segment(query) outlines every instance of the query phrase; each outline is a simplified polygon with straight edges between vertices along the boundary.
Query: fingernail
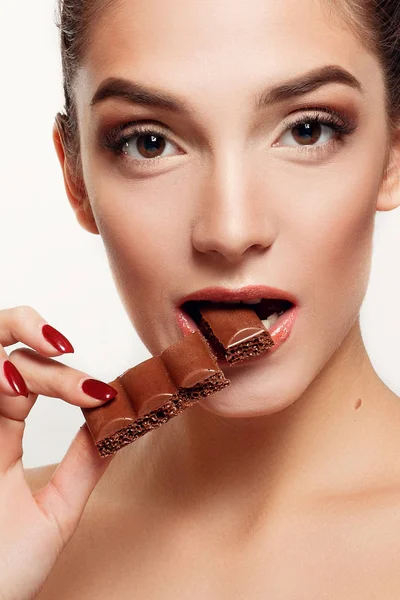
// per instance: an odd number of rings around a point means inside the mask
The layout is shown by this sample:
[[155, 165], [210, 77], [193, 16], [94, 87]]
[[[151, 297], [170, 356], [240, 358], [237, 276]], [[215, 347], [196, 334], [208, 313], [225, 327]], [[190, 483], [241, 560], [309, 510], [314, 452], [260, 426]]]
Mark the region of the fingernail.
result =
[[12, 389], [20, 395], [27, 397], [29, 396], [29, 392], [24, 379], [14, 364], [9, 361], [5, 361], [3, 366], [4, 374], [8, 382]]
[[83, 382], [82, 386], [82, 390], [88, 395], [96, 399], [103, 401], [110, 400], [116, 397], [118, 393], [113, 387], [107, 384], [97, 380], [93, 379], [88, 379]]
[[57, 330], [48, 324], [47, 324], [42, 327], [42, 333], [46, 340], [58, 351], [64, 353], [74, 353], [74, 349], [72, 345], [66, 337]]

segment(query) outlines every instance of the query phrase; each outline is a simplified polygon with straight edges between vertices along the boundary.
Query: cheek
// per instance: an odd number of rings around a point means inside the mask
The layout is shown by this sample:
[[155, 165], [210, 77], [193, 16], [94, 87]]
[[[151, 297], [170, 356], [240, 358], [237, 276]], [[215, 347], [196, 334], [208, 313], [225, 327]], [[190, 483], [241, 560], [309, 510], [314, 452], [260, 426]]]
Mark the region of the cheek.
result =
[[323, 181], [319, 178], [303, 198], [303, 210], [297, 211], [296, 224], [292, 219], [292, 256], [296, 258], [299, 289], [304, 289], [305, 303], [312, 316], [324, 330], [324, 335], [331, 333], [333, 338], [339, 338], [352, 324], [358, 313], [367, 289], [371, 263], [373, 234], [376, 210], [376, 202], [381, 180], [379, 166], [369, 170], [365, 169], [366, 161], [358, 168], [352, 161], [347, 169], [341, 168], [335, 173], [326, 173]]
[[177, 199], [183, 194], [178, 190], [172, 191], [163, 177], [137, 182], [118, 181], [115, 177], [107, 178], [99, 175], [96, 179], [96, 188], [91, 187], [90, 194], [91, 201], [100, 233], [102, 237], [115, 283], [128, 316], [142, 339], [151, 331], [159, 329], [159, 322], [171, 289], [171, 284], [179, 266], [187, 255], [187, 218], [175, 210]]

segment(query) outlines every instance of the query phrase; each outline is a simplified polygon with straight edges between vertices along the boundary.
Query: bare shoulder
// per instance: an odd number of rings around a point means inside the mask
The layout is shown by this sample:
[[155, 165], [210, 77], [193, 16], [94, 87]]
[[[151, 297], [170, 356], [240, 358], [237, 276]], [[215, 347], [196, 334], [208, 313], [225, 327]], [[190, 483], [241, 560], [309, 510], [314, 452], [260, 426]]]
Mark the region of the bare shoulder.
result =
[[51, 478], [59, 463], [55, 463], [53, 464], [45, 465], [37, 467], [24, 469], [25, 478], [32, 492], [34, 492], [40, 489], [46, 485]]

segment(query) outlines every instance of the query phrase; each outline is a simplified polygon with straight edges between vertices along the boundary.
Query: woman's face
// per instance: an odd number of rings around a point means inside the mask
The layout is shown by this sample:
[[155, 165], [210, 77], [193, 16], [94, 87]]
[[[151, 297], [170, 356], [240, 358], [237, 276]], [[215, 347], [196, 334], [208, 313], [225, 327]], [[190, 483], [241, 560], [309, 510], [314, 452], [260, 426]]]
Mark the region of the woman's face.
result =
[[[94, 216], [105, 245], [117, 286], [129, 316], [143, 342], [154, 356], [182, 337], [174, 311], [184, 296], [203, 288], [221, 286], [230, 289], [256, 284], [275, 287], [291, 292], [298, 300], [299, 314], [289, 339], [274, 353], [246, 367], [228, 370], [232, 385], [203, 403], [211, 411], [232, 416], [247, 416], [277, 411], [299, 398], [337, 350], [356, 321], [368, 282], [375, 211], [386, 159], [387, 136], [384, 107], [384, 81], [377, 61], [321, 2], [313, 0], [215, 1], [160, 0], [142, 1], [125, 0], [114, 5], [95, 26], [91, 47], [75, 82], [84, 178]], [[304, 93], [266, 100], [269, 89], [329, 65], [337, 65], [358, 80], [361, 89], [342, 80], [314, 86]], [[175, 108], [136, 102], [120, 96], [107, 96], [90, 105], [97, 90], [111, 77], [123, 79], [171, 97], [184, 106]], [[122, 140], [126, 154], [105, 147], [106, 136]], [[143, 135], [128, 124], [133, 122], [146, 123], [155, 137]]]

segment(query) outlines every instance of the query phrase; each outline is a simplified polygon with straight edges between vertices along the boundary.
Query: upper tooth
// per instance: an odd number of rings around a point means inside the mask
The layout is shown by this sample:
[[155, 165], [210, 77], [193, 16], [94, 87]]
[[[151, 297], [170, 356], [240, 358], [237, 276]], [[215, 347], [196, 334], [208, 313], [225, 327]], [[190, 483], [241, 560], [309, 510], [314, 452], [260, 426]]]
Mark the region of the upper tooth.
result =
[[260, 303], [262, 299], [261, 298], [259, 299], [254, 299], [245, 301], [243, 300], [240, 302], [247, 304], [255, 304]]
[[262, 320], [263, 325], [264, 325], [267, 330], [270, 330], [274, 324], [278, 321], [279, 317], [278, 313], [274, 313], [271, 315], [266, 319]]

